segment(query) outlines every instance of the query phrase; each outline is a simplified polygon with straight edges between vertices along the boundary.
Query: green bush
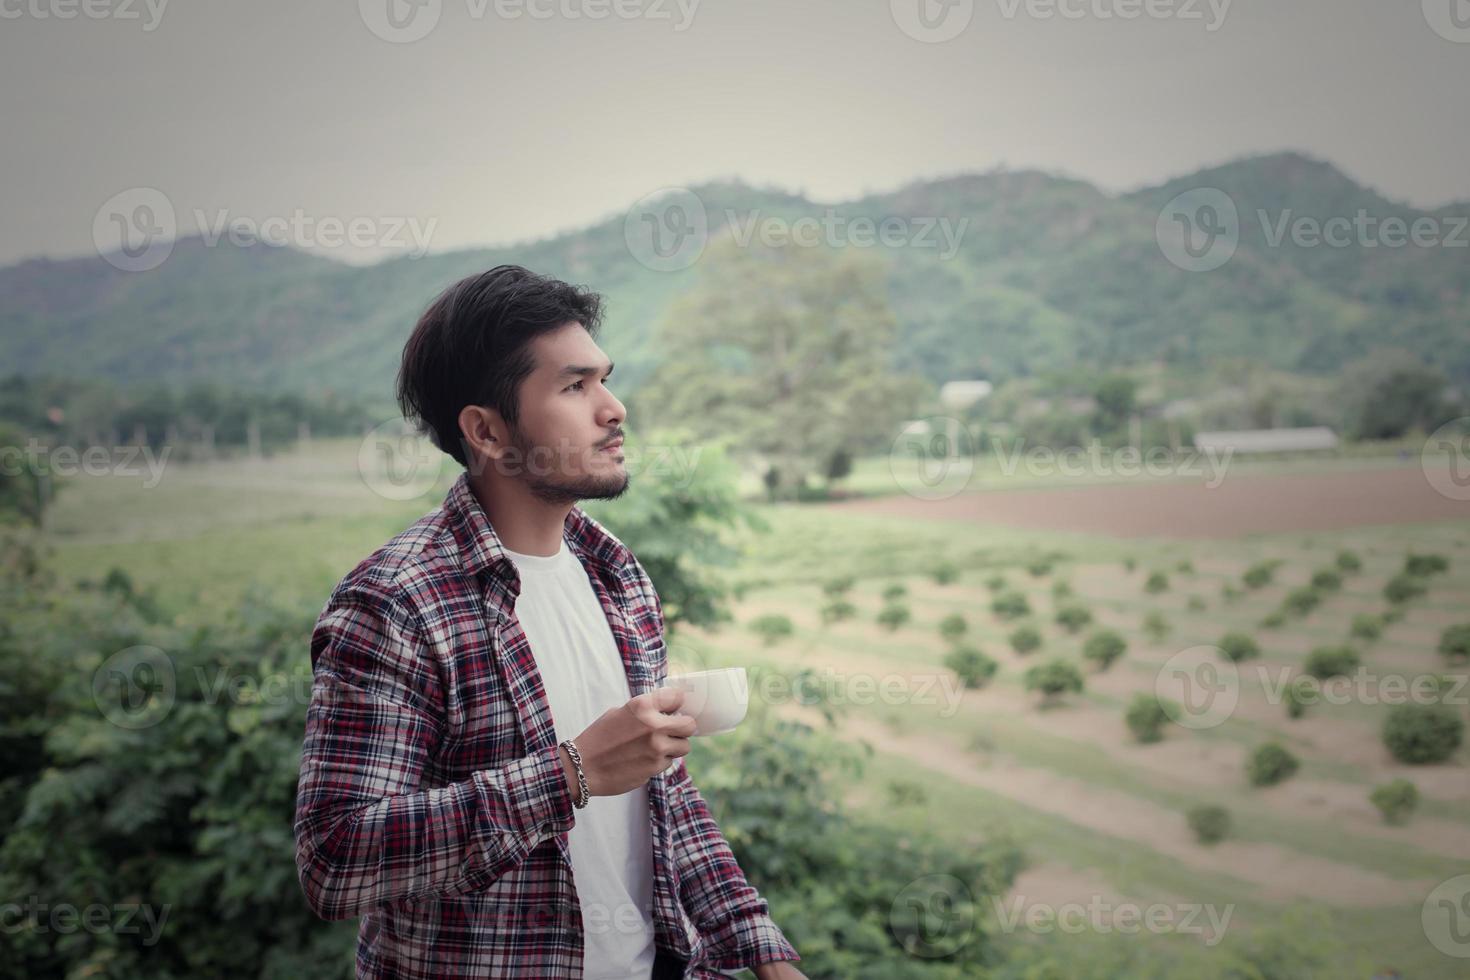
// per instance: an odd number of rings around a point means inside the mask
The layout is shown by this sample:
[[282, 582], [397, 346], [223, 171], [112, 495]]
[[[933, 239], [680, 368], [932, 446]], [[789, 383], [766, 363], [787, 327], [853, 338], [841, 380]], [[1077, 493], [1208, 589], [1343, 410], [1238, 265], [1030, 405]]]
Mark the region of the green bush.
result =
[[1439, 554], [1416, 554], [1411, 552], [1406, 557], [1404, 565], [1403, 574], [1415, 577], [1425, 577], [1446, 572], [1449, 566], [1448, 558]]
[[1195, 568], [1192, 561], [1188, 559], [1184, 559], [1177, 562], [1174, 569], [1179, 573], [1184, 574], [1191, 574], [1195, 572]]
[[957, 613], [953, 613], [946, 616], [939, 624], [939, 631], [942, 638], [952, 641], [957, 640], [967, 632], [968, 626], [967, 622], [963, 616]]
[[961, 646], [950, 651], [944, 658], [943, 664], [956, 674], [966, 688], [976, 688], [984, 686], [996, 673], [998, 665], [995, 660], [975, 647]]
[[1096, 664], [1099, 670], [1107, 670], [1126, 650], [1126, 642], [1120, 634], [1112, 630], [1099, 630], [1091, 635], [1084, 644], [1082, 655]]
[[1125, 713], [1125, 722], [1136, 740], [1141, 743], [1153, 743], [1163, 739], [1162, 726], [1170, 720], [1170, 713], [1163, 702], [1154, 694], [1140, 692], [1135, 694]]
[[1311, 586], [1319, 591], [1326, 592], [1341, 590], [1342, 585], [1342, 575], [1338, 570], [1331, 568], [1324, 568], [1314, 572], [1311, 579]]
[[895, 603], [885, 606], [877, 616], [877, 622], [890, 630], [896, 630], [910, 620], [910, 611], [907, 606]]
[[1261, 652], [1258, 643], [1248, 634], [1237, 632], [1226, 633], [1220, 640], [1218, 646], [1227, 659], [1236, 662], [1258, 658]]
[[1350, 636], [1367, 641], [1373, 641], [1380, 638], [1383, 630], [1383, 619], [1375, 614], [1358, 614], [1353, 618], [1350, 629]]
[[886, 602], [894, 602], [905, 597], [908, 592], [907, 587], [901, 583], [894, 583], [885, 587], [881, 595]]
[[1470, 622], [1450, 626], [1442, 632], [1437, 650], [1450, 665], [1460, 666], [1470, 662]]
[[1025, 690], [1041, 692], [1045, 701], [1051, 702], [1068, 692], [1081, 692], [1083, 688], [1082, 674], [1074, 663], [1057, 657], [1044, 663], [1035, 665], [1027, 670], [1022, 678]]
[[1385, 823], [1396, 825], [1401, 825], [1407, 822], [1418, 805], [1419, 793], [1414, 783], [1406, 779], [1400, 778], [1375, 788], [1370, 795], [1369, 800], [1380, 812]]
[[821, 615], [824, 622], [829, 623], [854, 618], [857, 614], [857, 607], [847, 600], [837, 599], [822, 606]]
[[1384, 597], [1392, 604], [1401, 605], [1426, 594], [1427, 589], [1422, 577], [1402, 573], [1395, 576], [1386, 583], [1383, 590]]
[[1286, 712], [1289, 718], [1298, 719], [1304, 715], [1307, 707], [1317, 701], [1318, 690], [1311, 677], [1298, 677], [1288, 684], [1283, 691], [1283, 697]]
[[1191, 595], [1186, 602], [1186, 608], [1190, 611], [1196, 612], [1203, 611], [1207, 608], [1206, 601], [1201, 597], [1197, 595]]
[[1293, 775], [1299, 767], [1298, 759], [1279, 742], [1271, 741], [1261, 745], [1249, 756], [1247, 764], [1247, 773], [1250, 783], [1255, 786], [1264, 786], [1277, 784]]
[[1348, 646], [1326, 646], [1313, 649], [1303, 661], [1303, 670], [1309, 675], [1322, 681], [1337, 676], [1346, 676], [1356, 670], [1361, 664], [1361, 657], [1357, 650]]
[[1051, 590], [1051, 594], [1055, 600], [1063, 600], [1071, 597], [1075, 593], [1069, 581], [1059, 579], [1054, 581]]
[[1022, 625], [1015, 629], [1009, 636], [1009, 642], [1013, 650], [1019, 655], [1026, 655], [1040, 648], [1042, 644], [1042, 635], [1034, 626]]
[[789, 617], [781, 614], [765, 614], [751, 621], [750, 629], [762, 638], [764, 645], [770, 646], [782, 639], [793, 635], [794, 629], [792, 622]]
[[997, 596], [992, 600], [991, 611], [1002, 620], [1015, 620], [1030, 614], [1031, 610], [1029, 603], [1024, 594], [1016, 591], [1008, 591]]
[[1262, 618], [1259, 625], [1263, 628], [1268, 629], [1273, 629], [1278, 628], [1284, 625], [1286, 621], [1286, 613], [1282, 610], [1278, 609]]
[[1222, 584], [1221, 591], [1221, 599], [1227, 603], [1233, 603], [1238, 600], [1243, 596], [1242, 590], [1235, 586], [1227, 582]]
[[1274, 577], [1275, 571], [1281, 565], [1281, 560], [1267, 560], [1252, 565], [1242, 574], [1242, 581], [1245, 586], [1251, 589], [1258, 589], [1270, 584]]
[[1148, 577], [1145, 582], [1144, 589], [1148, 594], [1158, 594], [1169, 590], [1169, 580], [1167, 574], [1160, 570], [1154, 570]]
[[1142, 629], [1152, 642], [1161, 643], [1168, 637], [1171, 631], [1171, 627], [1167, 619], [1160, 613], [1155, 610], [1146, 614], [1142, 624]]
[[1008, 582], [1004, 575], [996, 574], [987, 578], [985, 584], [988, 590], [992, 592], [999, 592], [1007, 588]]
[[951, 562], [942, 562], [931, 569], [931, 575], [934, 581], [940, 585], [950, 584], [957, 580], [960, 570]]
[[1386, 718], [1382, 734], [1383, 742], [1395, 759], [1405, 764], [1427, 764], [1441, 762], [1451, 757], [1461, 744], [1464, 731], [1464, 721], [1454, 709], [1442, 704], [1424, 704], [1408, 703], [1393, 706]]
[[1126, 572], [1131, 573], [1136, 570], [1137, 565], [1137, 561], [1135, 557], [1129, 556], [1123, 559], [1122, 563]]
[[1092, 614], [1089, 609], [1079, 604], [1069, 604], [1058, 609], [1055, 614], [1055, 621], [1069, 632], [1076, 633], [1092, 622]]
[[1303, 586], [1294, 589], [1284, 598], [1282, 608], [1290, 614], [1300, 617], [1306, 616], [1322, 602], [1322, 593], [1312, 586]]
[[1054, 567], [1051, 559], [1047, 558], [1037, 558], [1028, 563], [1027, 570], [1033, 577], [1042, 577], [1050, 573]]
[[1352, 550], [1341, 550], [1336, 557], [1335, 564], [1338, 570], [1345, 574], [1351, 574], [1359, 572], [1362, 567], [1361, 558]]
[[1200, 844], [1211, 845], [1217, 843], [1227, 836], [1231, 828], [1231, 820], [1229, 812], [1225, 807], [1211, 804], [1202, 804], [1191, 807], [1187, 812], [1186, 817], [1188, 824]]
[[855, 583], [855, 578], [850, 575], [845, 575], [826, 580], [821, 587], [825, 595], [832, 598], [844, 596], [851, 590]]

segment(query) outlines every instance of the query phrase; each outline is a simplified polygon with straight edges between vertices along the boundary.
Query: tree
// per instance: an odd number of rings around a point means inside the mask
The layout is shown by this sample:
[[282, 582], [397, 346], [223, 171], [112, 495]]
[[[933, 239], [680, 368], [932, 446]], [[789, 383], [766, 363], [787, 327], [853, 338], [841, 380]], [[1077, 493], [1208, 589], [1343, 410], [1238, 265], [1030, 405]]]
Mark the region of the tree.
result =
[[655, 341], [665, 355], [640, 402], [660, 417], [693, 427], [696, 439], [732, 436], [737, 448], [757, 453], [774, 464], [783, 485], [798, 486], [810, 475], [831, 476], [833, 454], [887, 448], [902, 421], [912, 417], [930, 385], [915, 375], [890, 373], [889, 357], [897, 338], [897, 321], [886, 299], [884, 264], [871, 256], [816, 247], [770, 247], [755, 241], [743, 248], [727, 237], [711, 246], [700, 263], [702, 275], [693, 288], [672, 305]]
[[1345, 367], [1340, 391], [1346, 410], [1345, 426], [1349, 435], [1362, 439], [1393, 439], [1415, 429], [1429, 432], [1442, 421], [1445, 411], [1442, 396], [1447, 381], [1440, 372], [1427, 366], [1417, 357], [1404, 351], [1385, 349]]

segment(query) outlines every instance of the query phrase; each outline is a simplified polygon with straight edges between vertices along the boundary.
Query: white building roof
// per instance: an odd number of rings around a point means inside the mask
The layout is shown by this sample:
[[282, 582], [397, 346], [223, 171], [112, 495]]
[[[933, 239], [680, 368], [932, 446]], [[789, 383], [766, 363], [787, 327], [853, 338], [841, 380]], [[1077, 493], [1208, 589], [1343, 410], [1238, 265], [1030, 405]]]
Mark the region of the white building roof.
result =
[[1193, 438], [1194, 446], [1203, 451], [1227, 451], [1254, 453], [1285, 452], [1332, 449], [1337, 448], [1339, 441], [1333, 430], [1326, 427], [1308, 427], [1300, 428], [1205, 432], [1197, 432]]

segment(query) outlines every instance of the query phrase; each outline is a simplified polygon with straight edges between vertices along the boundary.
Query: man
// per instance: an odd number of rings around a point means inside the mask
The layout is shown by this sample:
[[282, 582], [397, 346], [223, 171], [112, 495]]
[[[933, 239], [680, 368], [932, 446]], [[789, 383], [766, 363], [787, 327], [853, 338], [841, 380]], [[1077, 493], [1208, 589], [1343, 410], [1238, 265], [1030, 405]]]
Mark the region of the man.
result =
[[429, 305], [405, 346], [397, 390], [402, 410], [464, 467], [443, 503], [354, 568], [332, 591], [312, 636], [313, 682], [296, 808], [297, 865], [307, 900], [318, 915], [332, 920], [361, 916], [356, 964], [359, 977], [709, 978], [751, 967], [759, 978], [800, 978], [797, 953], [770, 918], [766, 901], [749, 885], [684, 766], [694, 719], [681, 713], [682, 693], [657, 687], [667, 674], [662, 605], [642, 566], [621, 542], [575, 505], [578, 500], [617, 498], [630, 483], [621, 450], [624, 407], [606, 386], [612, 367], [594, 340], [601, 318], [600, 297], [516, 266], [501, 266], [455, 283]]

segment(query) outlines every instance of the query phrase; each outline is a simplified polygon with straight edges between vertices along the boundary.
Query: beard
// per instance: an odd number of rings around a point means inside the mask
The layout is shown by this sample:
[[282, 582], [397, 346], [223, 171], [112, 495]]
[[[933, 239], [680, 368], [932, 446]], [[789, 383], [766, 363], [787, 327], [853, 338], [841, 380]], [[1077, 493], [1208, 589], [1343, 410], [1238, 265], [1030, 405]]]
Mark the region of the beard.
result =
[[[572, 476], [562, 474], [537, 472], [532, 468], [528, 468], [525, 477], [526, 485], [534, 497], [546, 503], [555, 505], [574, 504], [582, 500], [616, 499], [626, 490], [630, 482], [630, 477], [626, 470], [601, 474], [588, 473]], [[537, 446], [523, 435], [517, 427], [512, 425], [510, 429], [512, 445], [518, 450], [523, 460], [538, 459]]]

